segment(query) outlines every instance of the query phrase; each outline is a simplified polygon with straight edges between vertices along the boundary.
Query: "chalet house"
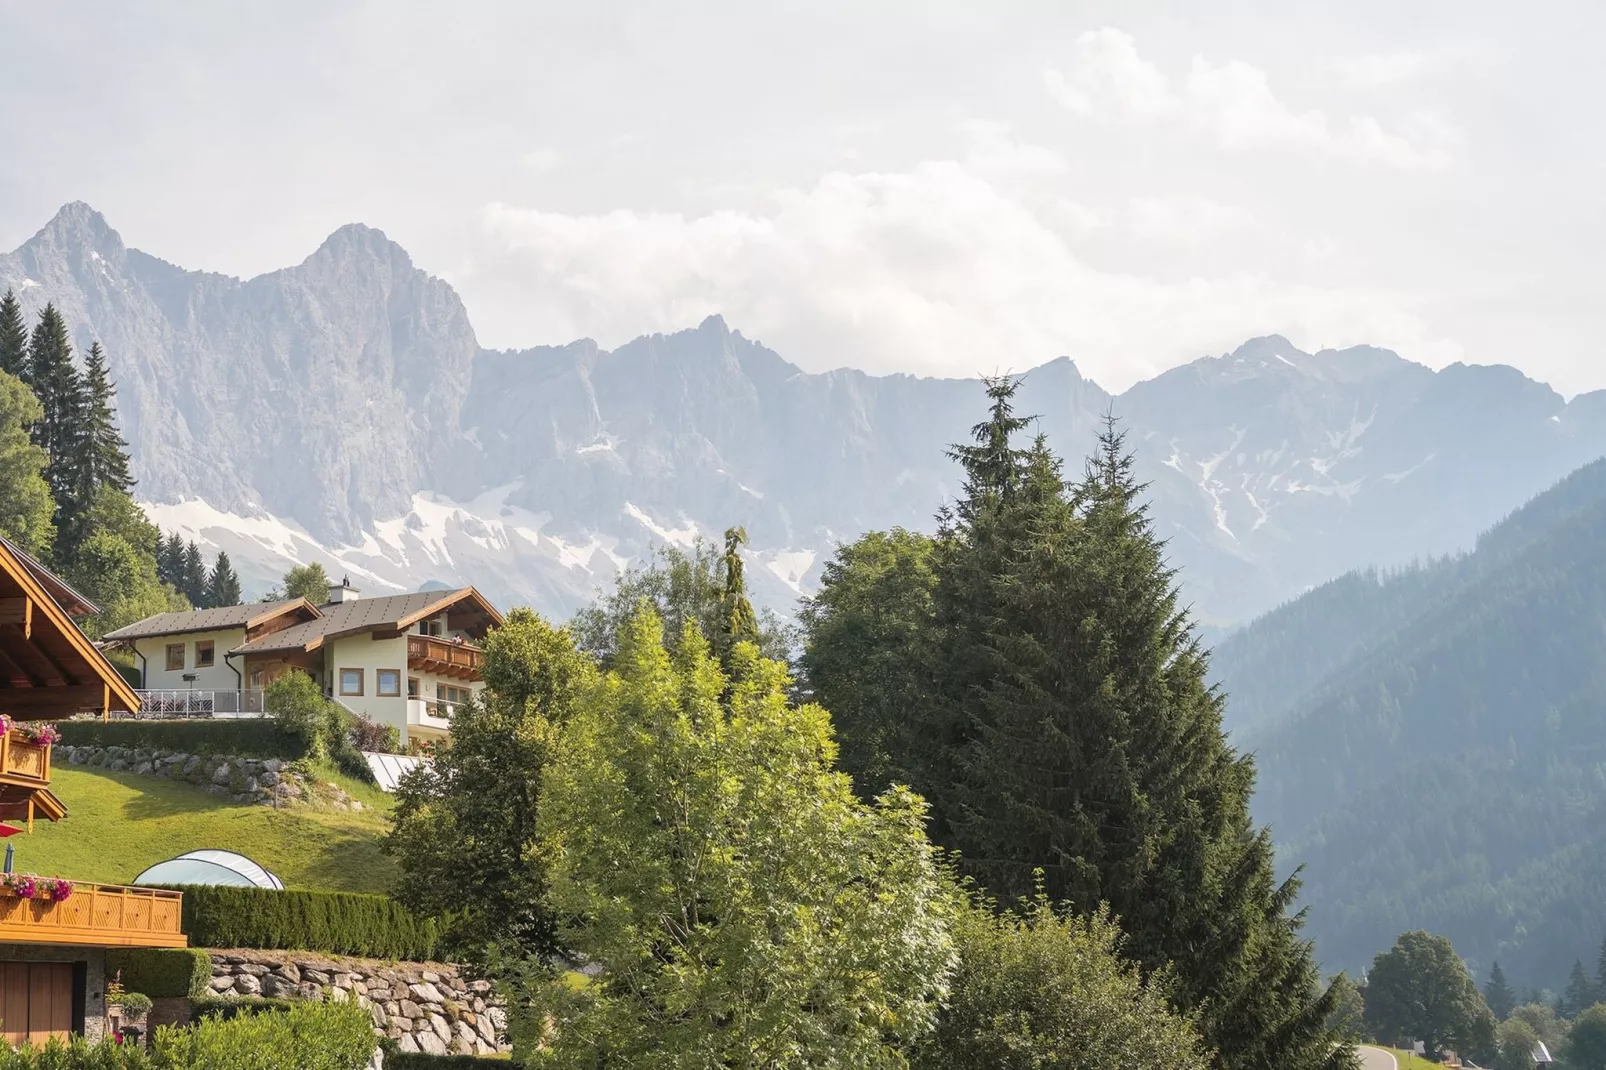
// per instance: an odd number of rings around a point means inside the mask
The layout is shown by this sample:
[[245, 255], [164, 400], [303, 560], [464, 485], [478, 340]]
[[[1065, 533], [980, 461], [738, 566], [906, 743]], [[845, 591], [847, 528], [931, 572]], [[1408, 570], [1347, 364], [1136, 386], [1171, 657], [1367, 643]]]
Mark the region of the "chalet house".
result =
[[[175, 892], [53, 879], [33, 882], [0, 875], [0, 1038], [14, 1045], [77, 1034], [97, 1039], [106, 1027], [105, 951], [113, 947], [184, 947], [187, 942], [181, 931], [182, 896]], [[0, 537], [0, 711], [7, 719], [0, 734], [0, 821], [31, 825], [36, 817], [57, 820], [67, 817], [68, 807], [50, 791], [52, 744], [31, 730], [37, 722], [60, 720], [85, 712], [102, 716], [139, 710], [138, 695], [73, 621], [96, 608], [20, 549]], [[21, 830], [14, 824], [0, 827], [6, 836]]]
[[303, 599], [156, 615], [108, 634], [105, 640], [130, 648], [141, 672], [143, 699], [149, 708], [206, 715], [261, 712], [262, 690], [287, 671], [300, 670], [312, 677], [327, 695], [360, 716], [399, 728], [404, 745], [440, 739], [449, 734], [451, 709], [483, 688], [483, 653], [478, 643], [503, 618], [474, 588], [366, 598], [343, 580], [320, 606]]

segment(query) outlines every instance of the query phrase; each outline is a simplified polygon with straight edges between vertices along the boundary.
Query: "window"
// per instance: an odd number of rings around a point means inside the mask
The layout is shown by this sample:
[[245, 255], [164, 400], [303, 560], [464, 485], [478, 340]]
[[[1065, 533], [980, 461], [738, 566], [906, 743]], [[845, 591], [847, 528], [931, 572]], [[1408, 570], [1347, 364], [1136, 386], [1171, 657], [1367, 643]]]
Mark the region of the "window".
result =
[[440, 619], [428, 619], [418, 623], [418, 631], [420, 635], [438, 637], [442, 634], [442, 627]]
[[416, 678], [409, 677], [407, 682], [408, 694], [408, 699], [416, 699], [420, 697], [420, 681]]
[[466, 702], [470, 699], [471, 693], [470, 689], [443, 684], [437, 684], [437, 700], [454, 704]]
[[401, 675], [399, 670], [393, 669], [377, 669], [376, 674], [376, 695], [380, 697], [400, 697], [400, 683]]
[[182, 671], [185, 667], [185, 656], [186, 650], [184, 643], [166, 644], [166, 671]]
[[341, 668], [339, 672], [340, 695], [345, 696], [363, 696], [363, 681], [364, 670], [357, 668]]
[[196, 667], [210, 667], [214, 666], [215, 646], [214, 641], [196, 641]]

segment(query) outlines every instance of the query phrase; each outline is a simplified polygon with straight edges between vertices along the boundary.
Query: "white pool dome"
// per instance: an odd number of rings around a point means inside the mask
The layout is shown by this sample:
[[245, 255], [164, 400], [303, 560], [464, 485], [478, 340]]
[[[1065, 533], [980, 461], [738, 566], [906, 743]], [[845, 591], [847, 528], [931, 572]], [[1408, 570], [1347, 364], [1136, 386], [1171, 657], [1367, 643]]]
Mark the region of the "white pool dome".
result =
[[147, 886], [194, 885], [256, 887], [283, 891], [284, 885], [278, 877], [247, 857], [233, 852], [211, 849], [194, 851], [151, 866], [134, 879], [133, 884]]

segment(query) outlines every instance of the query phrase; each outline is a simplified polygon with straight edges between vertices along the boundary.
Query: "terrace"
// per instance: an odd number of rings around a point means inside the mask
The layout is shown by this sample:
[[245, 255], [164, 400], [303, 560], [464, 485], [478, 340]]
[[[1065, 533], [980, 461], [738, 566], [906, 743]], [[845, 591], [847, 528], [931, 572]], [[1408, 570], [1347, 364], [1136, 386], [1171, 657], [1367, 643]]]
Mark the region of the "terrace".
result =
[[407, 636], [408, 669], [474, 682], [483, 678], [484, 654], [480, 647], [467, 642], [412, 634]]
[[182, 893], [157, 889], [71, 882], [72, 894], [64, 900], [28, 899], [0, 890], [0, 943], [117, 947], [179, 948], [187, 946], [187, 939], [181, 931]]

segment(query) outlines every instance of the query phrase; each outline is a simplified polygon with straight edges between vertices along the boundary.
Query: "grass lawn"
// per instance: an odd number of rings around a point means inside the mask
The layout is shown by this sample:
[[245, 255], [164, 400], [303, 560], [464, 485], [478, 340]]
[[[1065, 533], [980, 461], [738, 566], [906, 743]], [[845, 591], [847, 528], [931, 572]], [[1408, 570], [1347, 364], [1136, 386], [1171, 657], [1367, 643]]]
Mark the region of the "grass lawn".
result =
[[246, 855], [279, 876], [290, 887], [369, 892], [386, 892], [395, 874], [395, 861], [379, 853], [378, 840], [388, 828], [388, 795], [325, 770], [320, 779], [336, 782], [365, 805], [363, 813], [306, 808], [280, 809], [230, 804], [192, 785], [149, 777], [62, 765], [52, 769], [52, 790], [68, 806], [69, 816], [58, 824], [37, 821], [34, 834], [13, 836], [7, 841], [16, 847], [15, 871], [110, 883], [127, 883], [147, 866], [188, 851], [206, 848], [231, 850]]

